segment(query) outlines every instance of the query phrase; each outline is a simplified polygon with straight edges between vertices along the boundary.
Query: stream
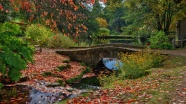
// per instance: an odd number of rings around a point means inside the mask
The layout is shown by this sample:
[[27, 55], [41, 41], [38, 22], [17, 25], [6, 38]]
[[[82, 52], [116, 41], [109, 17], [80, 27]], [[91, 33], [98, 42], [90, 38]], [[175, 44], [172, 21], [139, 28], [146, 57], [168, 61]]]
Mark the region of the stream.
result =
[[[101, 88], [100, 85], [99, 81], [97, 78], [97, 76], [91, 76], [93, 77], [88, 77], [84, 78], [80, 81], [71, 85], [67, 86], [60, 86], [60, 84], [56, 83], [49, 83], [42, 80], [36, 80], [38, 79], [33, 80], [33, 82], [37, 88], [31, 87], [31, 83], [30, 86], [27, 86], [27, 84], [18, 83], [13, 86], [5, 86], [1, 89], [0, 90], [0, 104], [49, 104], [58, 103], [64, 100], [73, 98], [78, 96], [84, 93], [88, 93], [90, 91], [98, 90]], [[112, 58], [104, 58], [102, 61], [104, 66], [108, 69], [106, 70], [118, 70], [118, 65], [119, 67], [122, 65], [120, 61], [118, 59]], [[52, 84], [54, 86], [50, 87], [52, 86], [48, 86]]]

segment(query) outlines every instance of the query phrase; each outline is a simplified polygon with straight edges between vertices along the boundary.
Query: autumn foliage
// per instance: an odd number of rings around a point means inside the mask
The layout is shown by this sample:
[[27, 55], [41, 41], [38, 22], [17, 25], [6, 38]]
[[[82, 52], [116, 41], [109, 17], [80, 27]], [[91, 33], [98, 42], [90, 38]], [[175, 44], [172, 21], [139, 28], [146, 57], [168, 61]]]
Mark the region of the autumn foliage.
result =
[[75, 36], [79, 36], [81, 34], [85, 34], [88, 29], [87, 28], [84, 24], [83, 20], [87, 19], [86, 15], [80, 12], [80, 9], [84, 9], [83, 2], [82, 4], [83, 1], [65, 0], [11, 0], [8, 2], [10, 6], [5, 10], [4, 8], [6, 0], [0, 0], [2, 1], [2, 5], [0, 2], [0, 11], [15, 11], [18, 13], [24, 14], [27, 21], [25, 22], [31, 23], [35, 21], [39, 22], [46, 25], [52, 29], [54, 31], [60, 31], [67, 35]]

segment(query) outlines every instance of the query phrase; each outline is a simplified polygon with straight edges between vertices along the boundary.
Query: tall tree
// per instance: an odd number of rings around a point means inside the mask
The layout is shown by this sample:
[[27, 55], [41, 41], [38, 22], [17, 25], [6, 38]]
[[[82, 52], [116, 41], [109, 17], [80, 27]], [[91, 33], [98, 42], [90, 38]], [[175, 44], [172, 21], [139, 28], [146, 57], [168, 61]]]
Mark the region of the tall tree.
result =
[[[27, 15], [24, 16], [27, 17], [29, 23], [34, 21], [35, 19], [37, 22], [39, 21], [44, 24], [48, 26], [54, 30], [58, 30], [62, 31], [65, 35], [67, 35], [75, 37], [80, 35], [81, 34], [85, 34], [87, 30], [87, 28], [84, 24], [84, 20], [88, 19], [87, 18], [84, 13], [80, 12], [79, 9], [80, 8], [85, 8], [82, 2], [84, 1], [85, 2], [84, 0], [80, 0], [76, 1], [77, 0], [10, 0], [11, 5], [19, 9], [17, 10]], [[20, 2], [18, 3], [17, 1], [18, 1]]]
[[104, 14], [103, 18], [104, 16], [107, 21], [108, 21], [109, 25], [110, 26], [108, 26], [111, 31], [114, 31], [120, 33], [122, 32], [121, 26], [122, 28], [125, 24], [124, 18], [123, 20], [122, 17], [124, 14], [123, 0], [109, 0], [108, 2], [107, 0], [106, 7], [104, 9]]
[[[130, 23], [129, 28], [130, 26], [133, 30], [131, 31], [138, 31], [142, 30], [147, 29], [151, 31], [155, 30], [160, 31], [164, 31], [166, 35], [169, 35], [171, 31], [172, 31], [175, 29], [174, 24], [175, 26], [175, 21], [183, 17], [183, 10], [184, 10], [186, 6], [185, 6], [185, 2], [180, 2], [182, 3], [177, 4], [172, 0], [126, 0], [125, 3], [126, 8], [127, 6], [128, 11], [127, 15], [123, 17]], [[179, 8], [180, 5], [184, 5], [184, 8]], [[182, 16], [179, 16], [180, 15]]]

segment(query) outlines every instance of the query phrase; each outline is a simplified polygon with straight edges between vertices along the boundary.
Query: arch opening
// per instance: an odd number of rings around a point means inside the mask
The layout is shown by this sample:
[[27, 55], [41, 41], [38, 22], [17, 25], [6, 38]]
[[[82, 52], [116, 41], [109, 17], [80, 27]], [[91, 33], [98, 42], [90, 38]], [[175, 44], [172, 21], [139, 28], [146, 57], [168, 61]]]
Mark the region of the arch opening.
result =
[[122, 67], [122, 63], [121, 60], [120, 60], [116, 58], [102, 58], [97, 65], [97, 68], [102, 68], [112, 70], [117, 70]]

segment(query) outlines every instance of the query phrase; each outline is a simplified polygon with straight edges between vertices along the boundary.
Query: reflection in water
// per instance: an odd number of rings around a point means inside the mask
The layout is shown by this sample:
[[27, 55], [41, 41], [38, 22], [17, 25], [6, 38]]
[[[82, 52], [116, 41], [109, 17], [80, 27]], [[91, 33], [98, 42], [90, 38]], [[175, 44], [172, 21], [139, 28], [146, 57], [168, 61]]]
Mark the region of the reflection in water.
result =
[[121, 66], [122, 68], [122, 63], [119, 59], [115, 58], [103, 58], [102, 61], [106, 68], [107, 68], [111, 70], [118, 70]]
[[32, 88], [31, 92], [30, 93], [31, 100], [29, 104], [52, 104], [60, 101], [66, 98], [67, 96], [63, 93], [58, 93], [46, 92], [42, 92], [36, 89]]

